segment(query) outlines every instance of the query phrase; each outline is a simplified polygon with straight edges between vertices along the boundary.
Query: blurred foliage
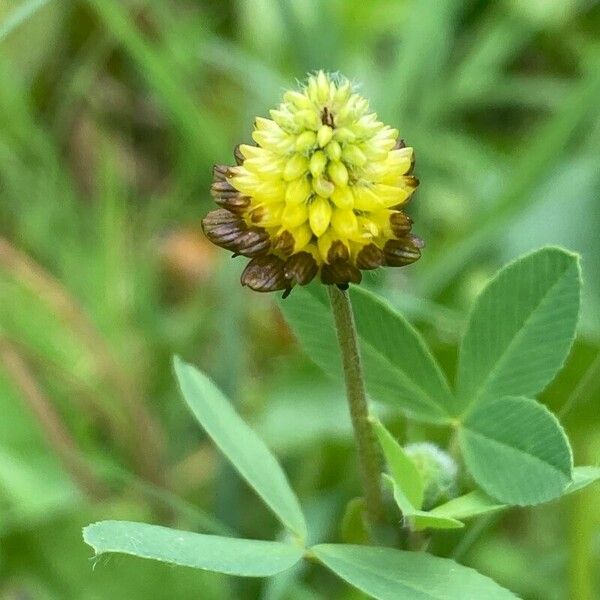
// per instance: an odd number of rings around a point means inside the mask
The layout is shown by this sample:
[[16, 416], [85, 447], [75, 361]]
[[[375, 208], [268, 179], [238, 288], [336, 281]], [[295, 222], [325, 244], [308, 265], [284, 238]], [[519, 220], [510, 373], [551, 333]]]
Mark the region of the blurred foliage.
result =
[[[457, 341], [472, 299], [492, 272], [509, 258], [545, 243], [558, 243], [583, 254], [585, 295], [579, 340], [565, 369], [541, 398], [564, 419], [580, 465], [600, 462], [600, 359], [600, 6], [593, 0], [444, 0], [329, 0], [147, 0], [1, 0], [0, 5], [0, 571], [0, 598], [17, 598], [360, 598], [323, 572], [304, 572], [294, 579], [239, 582], [126, 558], [91, 564], [79, 527], [100, 517], [142, 520], [210, 532], [237, 531], [248, 537], [277, 526], [194, 427], [176, 393], [169, 360], [175, 351], [213, 375], [278, 453], [312, 514], [315, 539], [334, 540], [346, 504], [359, 490], [342, 397], [301, 355], [272, 300], [237, 286], [242, 265], [213, 250], [200, 234], [199, 221], [211, 203], [208, 191], [212, 162], [229, 162], [233, 144], [249, 139], [252, 120], [276, 103], [283, 88], [318, 67], [341, 71], [358, 83], [384, 121], [394, 124], [415, 149], [421, 185], [411, 208], [416, 232], [428, 242], [423, 260], [401, 273], [379, 273], [368, 280], [422, 330], [449, 373], [455, 368]], [[597, 485], [558, 504], [481, 519], [460, 532], [435, 534], [431, 551], [479, 568], [526, 599], [591, 599], [600, 595], [600, 490]], [[444, 445], [438, 430], [389, 424], [409, 442], [429, 437]]]

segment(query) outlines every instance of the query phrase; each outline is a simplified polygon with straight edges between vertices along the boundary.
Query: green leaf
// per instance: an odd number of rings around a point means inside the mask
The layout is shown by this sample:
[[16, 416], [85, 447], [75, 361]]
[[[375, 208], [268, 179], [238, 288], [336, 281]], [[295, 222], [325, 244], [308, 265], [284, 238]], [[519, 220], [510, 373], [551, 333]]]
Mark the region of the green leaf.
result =
[[[444, 423], [449, 421], [453, 397], [445, 377], [418, 332], [385, 301], [363, 288], [353, 287], [350, 292], [358, 333], [368, 392], [374, 399], [400, 408], [411, 417], [427, 422]], [[341, 380], [341, 365], [331, 310], [324, 286], [311, 285], [304, 288], [299, 288], [287, 299], [280, 302], [280, 306], [287, 320], [291, 325], [308, 356], [328, 374]]]
[[456, 519], [434, 514], [426, 511], [416, 511], [407, 518], [411, 524], [411, 528], [416, 531], [422, 531], [426, 529], [458, 529], [464, 527], [464, 523]]
[[279, 300], [278, 304], [285, 318], [308, 357], [328, 375], [339, 381], [343, 381], [343, 375], [339, 349], [332, 312], [325, 286], [312, 284], [305, 287], [296, 287], [288, 298]]
[[507, 397], [502, 399], [489, 400], [476, 405], [468, 415], [459, 431], [459, 441], [467, 467], [479, 485], [491, 496], [502, 503], [520, 505], [529, 505], [551, 500], [561, 495], [572, 479], [572, 456], [568, 440], [557, 418], [542, 405], [531, 399], [516, 397]]
[[384, 474], [383, 479], [392, 489], [394, 498], [405, 519], [413, 530], [420, 531], [428, 528], [437, 529], [452, 529], [461, 528], [465, 525], [458, 520], [441, 515], [432, 514], [431, 512], [423, 511], [415, 508], [408, 499], [402, 490], [390, 476]]
[[577, 256], [559, 248], [547, 247], [522, 257], [501, 270], [479, 296], [472, 311], [460, 351], [458, 371], [458, 397], [463, 409], [479, 398], [513, 395], [535, 396], [552, 380], [565, 361], [574, 339], [580, 304], [580, 268]]
[[600, 467], [594, 466], [580, 466], [573, 469], [572, 477], [572, 481], [565, 490], [564, 494], [570, 494], [578, 491], [599, 480], [600, 480]]
[[271, 576], [291, 568], [302, 558], [303, 549], [295, 545], [270, 541], [250, 540], [209, 535], [177, 530], [149, 524], [123, 521], [103, 521], [86, 526], [83, 531], [84, 541], [92, 547], [97, 555], [108, 553], [120, 553], [190, 567], [239, 576], [256, 577]]
[[342, 520], [340, 530], [341, 539], [346, 543], [365, 544], [369, 544], [370, 540], [370, 536], [365, 524], [365, 501], [363, 497], [356, 497], [349, 501], [346, 507]]
[[379, 600], [461, 600], [474, 599], [497, 600], [514, 600], [516, 596], [493, 581], [474, 570], [463, 566], [449, 559], [437, 557], [426, 553], [401, 551], [397, 549], [347, 545], [322, 544], [312, 547], [311, 551], [321, 563], [347, 582], [370, 596]]
[[212, 381], [198, 370], [176, 357], [174, 361], [176, 375], [184, 398], [196, 418], [219, 448], [241, 475], [258, 494], [286, 527], [302, 539], [306, 538], [306, 524], [297, 498], [290, 486], [284, 471], [261, 439], [246, 425]]
[[429, 514], [438, 516], [442, 516], [455, 519], [467, 519], [498, 511], [508, 507], [506, 504], [500, 504], [495, 501], [479, 490], [475, 490], [464, 495], [453, 499], [443, 504], [432, 509]]
[[376, 419], [372, 419], [373, 427], [378, 439], [389, 468], [391, 476], [395, 483], [402, 491], [412, 506], [417, 509], [421, 508], [423, 502], [424, 492], [424, 485], [421, 476], [416, 467], [415, 463], [406, 454], [400, 445], [383, 425]]

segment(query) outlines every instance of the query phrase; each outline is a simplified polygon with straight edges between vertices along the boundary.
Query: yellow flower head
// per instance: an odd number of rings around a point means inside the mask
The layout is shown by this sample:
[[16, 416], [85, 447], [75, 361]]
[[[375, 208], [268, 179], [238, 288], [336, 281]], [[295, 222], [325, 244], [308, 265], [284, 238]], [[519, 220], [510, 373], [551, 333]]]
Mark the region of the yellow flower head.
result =
[[204, 233], [216, 244], [252, 259], [242, 274], [241, 283], [259, 291], [291, 290], [295, 284], [305, 285], [318, 275], [323, 283], [343, 286], [361, 281], [361, 269], [374, 269], [380, 266], [403, 266], [418, 260], [423, 243], [410, 233], [412, 221], [401, 209], [418, 185], [418, 180], [411, 174], [414, 162], [413, 150], [398, 139], [398, 131], [383, 124], [369, 109], [368, 102], [355, 92], [347, 79], [320, 71], [310, 76], [300, 91], [287, 91], [279, 108], [270, 111], [271, 119], [257, 118], [252, 136], [256, 145], [238, 145], [234, 153], [238, 165], [233, 167], [218, 165], [214, 166], [213, 198], [222, 207], [208, 214], [203, 221]]

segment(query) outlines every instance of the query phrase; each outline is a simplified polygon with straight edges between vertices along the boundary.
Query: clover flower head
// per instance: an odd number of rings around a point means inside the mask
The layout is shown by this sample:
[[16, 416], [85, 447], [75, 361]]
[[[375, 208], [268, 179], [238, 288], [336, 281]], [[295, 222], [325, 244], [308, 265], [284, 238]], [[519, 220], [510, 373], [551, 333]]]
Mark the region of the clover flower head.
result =
[[412, 220], [401, 210], [419, 183], [413, 175], [414, 151], [398, 138], [398, 131], [383, 124], [346, 78], [319, 71], [309, 77], [299, 90], [285, 92], [279, 108], [270, 111], [271, 119], [257, 117], [252, 135], [255, 145], [241, 144], [233, 151], [238, 166], [214, 165], [212, 195], [220, 208], [209, 213], [203, 220], [203, 229], [211, 242], [251, 259], [241, 277], [242, 284], [261, 292], [285, 290], [285, 296], [296, 284], [305, 285], [318, 275], [323, 284], [336, 284], [342, 287], [362, 281], [361, 271], [384, 266], [403, 266], [418, 260], [423, 242], [411, 234]]

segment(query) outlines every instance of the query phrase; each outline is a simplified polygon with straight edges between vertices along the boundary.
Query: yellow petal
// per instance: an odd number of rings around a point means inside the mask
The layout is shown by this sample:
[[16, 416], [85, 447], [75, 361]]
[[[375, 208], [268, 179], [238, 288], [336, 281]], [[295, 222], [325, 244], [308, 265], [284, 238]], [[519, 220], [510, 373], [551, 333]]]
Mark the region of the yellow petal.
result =
[[373, 192], [380, 200], [383, 207], [391, 207], [405, 202], [410, 197], [410, 192], [403, 188], [384, 184], [375, 184], [373, 187]]
[[352, 208], [354, 207], [354, 195], [351, 188], [346, 186], [342, 187], [336, 187], [331, 197], [331, 199], [336, 206], [341, 209]]
[[317, 140], [317, 135], [312, 131], [308, 130], [305, 131], [297, 137], [295, 147], [296, 151], [300, 153], [304, 153], [311, 149], [315, 145]]
[[271, 179], [280, 179], [284, 165], [283, 159], [267, 158], [259, 157], [261, 158], [256, 158], [246, 159], [244, 162], [244, 167], [250, 171], [257, 174], [260, 178]]
[[352, 209], [341, 209], [337, 208], [332, 211], [331, 224], [334, 230], [341, 236], [345, 238], [350, 238], [355, 237], [358, 233], [358, 224], [356, 216]]
[[293, 90], [285, 92], [284, 97], [284, 101], [293, 105], [299, 109], [307, 109], [312, 107], [312, 104], [310, 100], [305, 94]]
[[387, 158], [386, 163], [391, 166], [399, 170], [400, 174], [405, 174], [410, 169], [413, 159], [414, 151], [412, 147], [407, 147], [390, 151]]
[[307, 172], [309, 164], [308, 159], [301, 154], [295, 153], [287, 162], [283, 171], [283, 176], [284, 180], [289, 181], [296, 179], [303, 175]]
[[348, 172], [345, 166], [342, 162], [337, 162], [331, 161], [328, 166], [328, 173], [331, 179], [335, 184], [336, 186], [343, 187], [347, 185], [348, 181]]
[[370, 141], [360, 145], [360, 149], [367, 158], [367, 162], [385, 161], [389, 152], [393, 147], [395, 143], [395, 140], [390, 140], [389, 144], [382, 142], [377, 143]]
[[324, 173], [327, 163], [327, 158], [323, 151], [317, 151], [311, 156], [310, 161], [310, 171], [314, 178], [318, 177]]
[[316, 132], [321, 125], [320, 117], [316, 110], [312, 109], [304, 109], [299, 111], [295, 115], [295, 119], [298, 124], [308, 129], [310, 129]]
[[325, 147], [331, 140], [333, 136], [333, 130], [330, 126], [326, 125], [322, 125], [319, 129], [317, 133], [317, 140], [320, 147]]
[[285, 184], [280, 180], [264, 180], [257, 186], [253, 195], [259, 200], [269, 202], [278, 202], [283, 200], [285, 196]]
[[295, 136], [287, 134], [283, 131], [279, 134], [274, 134], [268, 131], [254, 130], [252, 133], [252, 137], [258, 145], [266, 149], [279, 153], [286, 153], [294, 149], [295, 143]]
[[273, 109], [269, 111], [272, 118], [282, 129], [290, 131], [294, 131], [298, 129], [298, 124], [295, 120], [293, 114], [286, 110], [281, 110]]
[[317, 76], [317, 98], [320, 103], [326, 103], [329, 97], [330, 88], [329, 83], [329, 79], [321, 69]]
[[301, 204], [293, 205], [287, 204], [284, 209], [281, 218], [281, 224], [284, 229], [292, 230], [300, 226], [308, 220], [308, 210], [306, 204]]
[[354, 208], [365, 211], [373, 211], [382, 208], [382, 203], [379, 197], [369, 188], [365, 186], [354, 186]]
[[258, 146], [242, 144], [238, 147], [244, 159], [259, 158], [272, 155], [269, 151], [262, 148]]
[[230, 178], [229, 181], [233, 187], [234, 187], [244, 195], [252, 196], [261, 184], [261, 180], [254, 174], [244, 169], [243, 171], [240, 170], [235, 176]]
[[308, 244], [312, 238], [313, 233], [308, 224], [305, 223], [291, 232], [294, 238], [295, 243], [294, 248], [294, 252], [298, 252], [304, 248]]
[[307, 83], [306, 89], [306, 93], [311, 102], [315, 103], [319, 103], [318, 96], [318, 90], [317, 79], [315, 75], [309, 77]]
[[255, 122], [255, 126], [257, 130], [261, 131], [265, 131], [277, 134], [283, 133], [280, 127], [275, 121], [261, 117], [256, 117]]
[[309, 216], [309, 224], [314, 234], [318, 237], [324, 233], [328, 229], [331, 219], [332, 209], [329, 201], [324, 198], [317, 196], [310, 205], [308, 210]]
[[325, 151], [327, 155], [331, 160], [338, 161], [341, 159], [342, 153], [342, 149], [340, 144], [336, 141], [332, 141], [326, 146]]
[[369, 218], [370, 217], [361, 216], [357, 217], [359, 233], [361, 237], [368, 239], [380, 236], [381, 231], [376, 222]]
[[340, 143], [345, 143], [352, 142], [356, 139], [356, 135], [349, 129], [345, 127], [339, 127], [341, 128], [336, 128], [333, 135], [334, 139]]
[[253, 208], [250, 213], [250, 219], [251, 223], [265, 227], [270, 227], [279, 226], [281, 219], [281, 215], [284, 208], [284, 203], [272, 203], [270, 204], [262, 204]]
[[306, 177], [302, 177], [288, 183], [285, 194], [285, 200], [287, 204], [291, 204], [293, 205], [305, 202], [312, 191], [311, 185]]
[[334, 184], [323, 177], [318, 177], [313, 179], [312, 186], [315, 192], [320, 196], [325, 198], [329, 198], [333, 193], [335, 189]]
[[353, 126], [353, 130], [362, 137], [373, 136], [382, 130], [384, 127], [383, 123], [377, 120], [377, 115], [374, 113], [362, 116]]
[[326, 263], [329, 250], [334, 240], [334, 239], [330, 232], [328, 232], [323, 235], [317, 240], [317, 245], [321, 261]]
[[342, 85], [338, 87], [336, 91], [334, 100], [336, 104], [341, 105], [345, 104], [348, 100], [351, 94], [351, 87], [350, 83], [347, 79]]
[[361, 149], [356, 145], [352, 144], [348, 144], [342, 151], [342, 158], [347, 162], [351, 164], [359, 166], [363, 166], [367, 162], [367, 158]]

